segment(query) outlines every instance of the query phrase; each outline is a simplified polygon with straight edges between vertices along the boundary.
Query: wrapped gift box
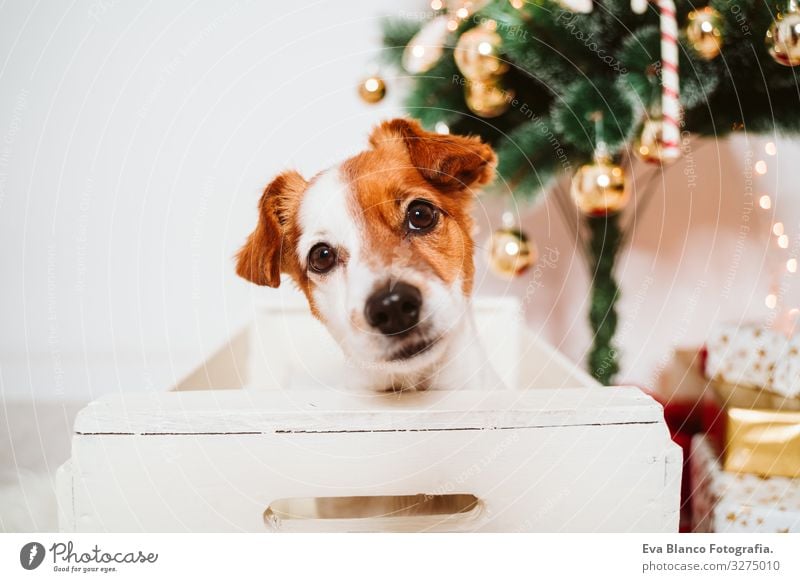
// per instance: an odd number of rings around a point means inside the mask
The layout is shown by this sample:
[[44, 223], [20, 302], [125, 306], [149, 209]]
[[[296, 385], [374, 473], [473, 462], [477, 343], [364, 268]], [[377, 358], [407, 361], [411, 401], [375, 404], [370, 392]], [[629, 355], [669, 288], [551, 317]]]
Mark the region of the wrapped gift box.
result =
[[660, 398], [666, 405], [674, 402], [687, 403], [696, 403], [701, 401], [709, 383], [704, 373], [705, 351], [696, 345], [692, 347], [681, 347], [674, 349], [671, 359], [658, 376], [657, 389]]
[[777, 331], [759, 327], [753, 324], [725, 324], [714, 327], [706, 343], [707, 355], [705, 363], [705, 373], [708, 378], [738, 386], [756, 388], [790, 399], [800, 397], [800, 335], [789, 338]]
[[705, 362], [708, 354], [703, 346], [687, 346], [674, 349], [672, 357], [660, 373], [658, 378], [657, 391], [653, 396], [664, 406], [665, 419], [673, 441], [682, 448], [684, 457], [684, 468], [681, 486], [681, 505], [680, 532], [691, 531], [692, 526], [690, 497], [694, 488], [691, 481], [689, 466], [692, 439], [697, 434], [715, 430], [714, 443], [721, 448], [724, 440], [725, 414], [716, 398], [711, 395], [711, 386], [715, 382], [705, 377]]
[[763, 476], [780, 476], [800, 478], [800, 412], [732, 408], [727, 411], [726, 446], [724, 467], [725, 471], [745, 472]]
[[784, 351], [779, 358], [776, 364], [771, 381], [771, 390], [777, 393], [790, 398], [796, 398], [800, 397], [800, 335], [796, 335], [785, 344]]
[[696, 532], [781, 532], [800, 532], [800, 479], [781, 477], [762, 478], [754, 475], [724, 472], [709, 439], [701, 434], [693, 438], [690, 470], [694, 491], [692, 497], [692, 529]]
[[800, 399], [783, 397], [772, 392], [744, 386], [733, 385], [716, 379], [707, 394], [704, 410], [704, 427], [716, 450], [721, 451], [723, 468], [728, 471], [766, 476], [800, 477]]
[[707, 432], [713, 436], [715, 445], [723, 454], [723, 468], [728, 471], [768, 476], [800, 477], [800, 364], [800, 337], [788, 338], [778, 331], [762, 328], [752, 324], [716, 326], [708, 338], [705, 372], [711, 382], [709, 415], [706, 420]]

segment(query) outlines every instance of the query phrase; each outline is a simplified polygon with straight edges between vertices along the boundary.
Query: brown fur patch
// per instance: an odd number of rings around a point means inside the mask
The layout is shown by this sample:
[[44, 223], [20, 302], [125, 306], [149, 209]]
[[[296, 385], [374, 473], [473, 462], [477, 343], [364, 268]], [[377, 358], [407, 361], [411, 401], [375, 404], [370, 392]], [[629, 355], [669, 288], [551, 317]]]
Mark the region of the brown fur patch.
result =
[[[449, 284], [462, 276], [464, 293], [470, 293], [474, 274], [472, 230], [472, 187], [485, 184], [493, 175], [494, 152], [477, 138], [440, 135], [423, 131], [416, 122], [399, 119], [381, 124], [369, 138], [373, 148], [346, 161], [342, 166], [342, 177], [352, 186], [355, 196], [355, 212], [360, 214], [371, 260], [376, 266], [387, 267], [397, 261], [408, 261], [408, 267], [429, 272]], [[415, 199], [426, 199], [442, 211], [439, 223], [432, 232], [422, 235], [407, 234], [404, 229], [406, 204]]]
[[496, 157], [491, 147], [483, 143], [476, 137], [452, 135], [442, 135], [424, 130], [417, 121], [406, 119], [395, 119], [383, 123], [374, 130], [370, 137], [370, 143], [375, 149], [388, 148], [396, 151], [401, 147], [406, 151], [411, 163], [426, 180], [439, 190], [447, 192], [465, 190], [488, 183], [494, 176]]
[[276, 287], [280, 286], [280, 273], [284, 272], [296, 279], [300, 267], [294, 252], [300, 233], [300, 228], [297, 222], [297, 212], [300, 200], [308, 184], [297, 172], [288, 171], [279, 175], [265, 188], [259, 203], [259, 222], [237, 255], [237, 274], [242, 277], [258, 285]]
[[[491, 148], [474, 137], [442, 135], [424, 131], [416, 121], [396, 119], [379, 125], [369, 137], [372, 148], [345, 161], [340, 168], [343, 179], [351, 185], [354, 194], [352, 210], [363, 225], [369, 258], [376, 266], [387, 267], [397, 260], [407, 261], [410, 268], [427, 271], [449, 284], [462, 277], [464, 294], [470, 293], [474, 274], [471, 207], [473, 198], [472, 188], [486, 184], [494, 175], [495, 156]], [[296, 247], [301, 234], [298, 211], [302, 197], [310, 184], [296, 172], [290, 171], [279, 175], [267, 186], [260, 200], [258, 225], [237, 255], [237, 274], [259, 285], [279, 287], [281, 273], [288, 274], [305, 294], [314, 315], [320, 316], [313, 298], [311, 281], [296, 256]], [[440, 222], [433, 231], [424, 235], [408, 235], [404, 228], [406, 204], [417, 197], [428, 200], [441, 210]]]

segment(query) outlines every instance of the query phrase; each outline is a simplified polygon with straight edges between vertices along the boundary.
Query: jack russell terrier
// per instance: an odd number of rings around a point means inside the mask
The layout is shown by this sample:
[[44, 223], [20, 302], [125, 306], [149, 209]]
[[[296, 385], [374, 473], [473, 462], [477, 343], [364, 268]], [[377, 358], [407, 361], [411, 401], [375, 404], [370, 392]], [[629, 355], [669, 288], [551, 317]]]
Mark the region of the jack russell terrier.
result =
[[496, 158], [492, 149], [478, 138], [430, 133], [413, 120], [395, 119], [375, 127], [369, 139], [370, 148], [307, 181], [295, 171], [281, 173], [266, 187], [260, 201], [258, 224], [237, 255], [237, 274], [256, 284], [278, 288], [283, 273], [291, 277], [305, 295], [313, 315], [325, 325], [359, 373], [352, 380], [359, 387], [382, 391], [501, 387], [479, 342], [469, 305], [474, 273], [471, 208], [476, 189], [492, 180]]

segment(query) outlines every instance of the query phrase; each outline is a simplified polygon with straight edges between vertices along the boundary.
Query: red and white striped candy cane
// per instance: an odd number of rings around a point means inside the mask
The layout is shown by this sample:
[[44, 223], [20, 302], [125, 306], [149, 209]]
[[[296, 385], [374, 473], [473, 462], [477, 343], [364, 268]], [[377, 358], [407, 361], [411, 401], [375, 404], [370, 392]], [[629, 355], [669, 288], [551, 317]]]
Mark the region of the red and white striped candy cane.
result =
[[678, 42], [678, 30], [674, 0], [657, 0], [660, 12], [661, 47], [662, 109], [662, 157], [669, 159], [680, 155], [680, 124], [681, 112], [679, 98]]

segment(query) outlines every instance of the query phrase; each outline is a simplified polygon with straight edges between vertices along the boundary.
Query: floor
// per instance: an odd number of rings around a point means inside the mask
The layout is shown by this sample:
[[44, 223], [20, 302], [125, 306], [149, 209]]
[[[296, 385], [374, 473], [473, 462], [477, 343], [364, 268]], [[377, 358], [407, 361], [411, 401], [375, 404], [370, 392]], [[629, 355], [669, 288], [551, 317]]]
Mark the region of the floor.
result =
[[73, 401], [55, 402], [41, 402], [18, 400], [0, 400], [0, 532], [25, 532], [58, 531], [57, 508], [55, 498], [54, 479], [56, 470], [69, 456], [72, 427], [75, 415], [86, 403]]

